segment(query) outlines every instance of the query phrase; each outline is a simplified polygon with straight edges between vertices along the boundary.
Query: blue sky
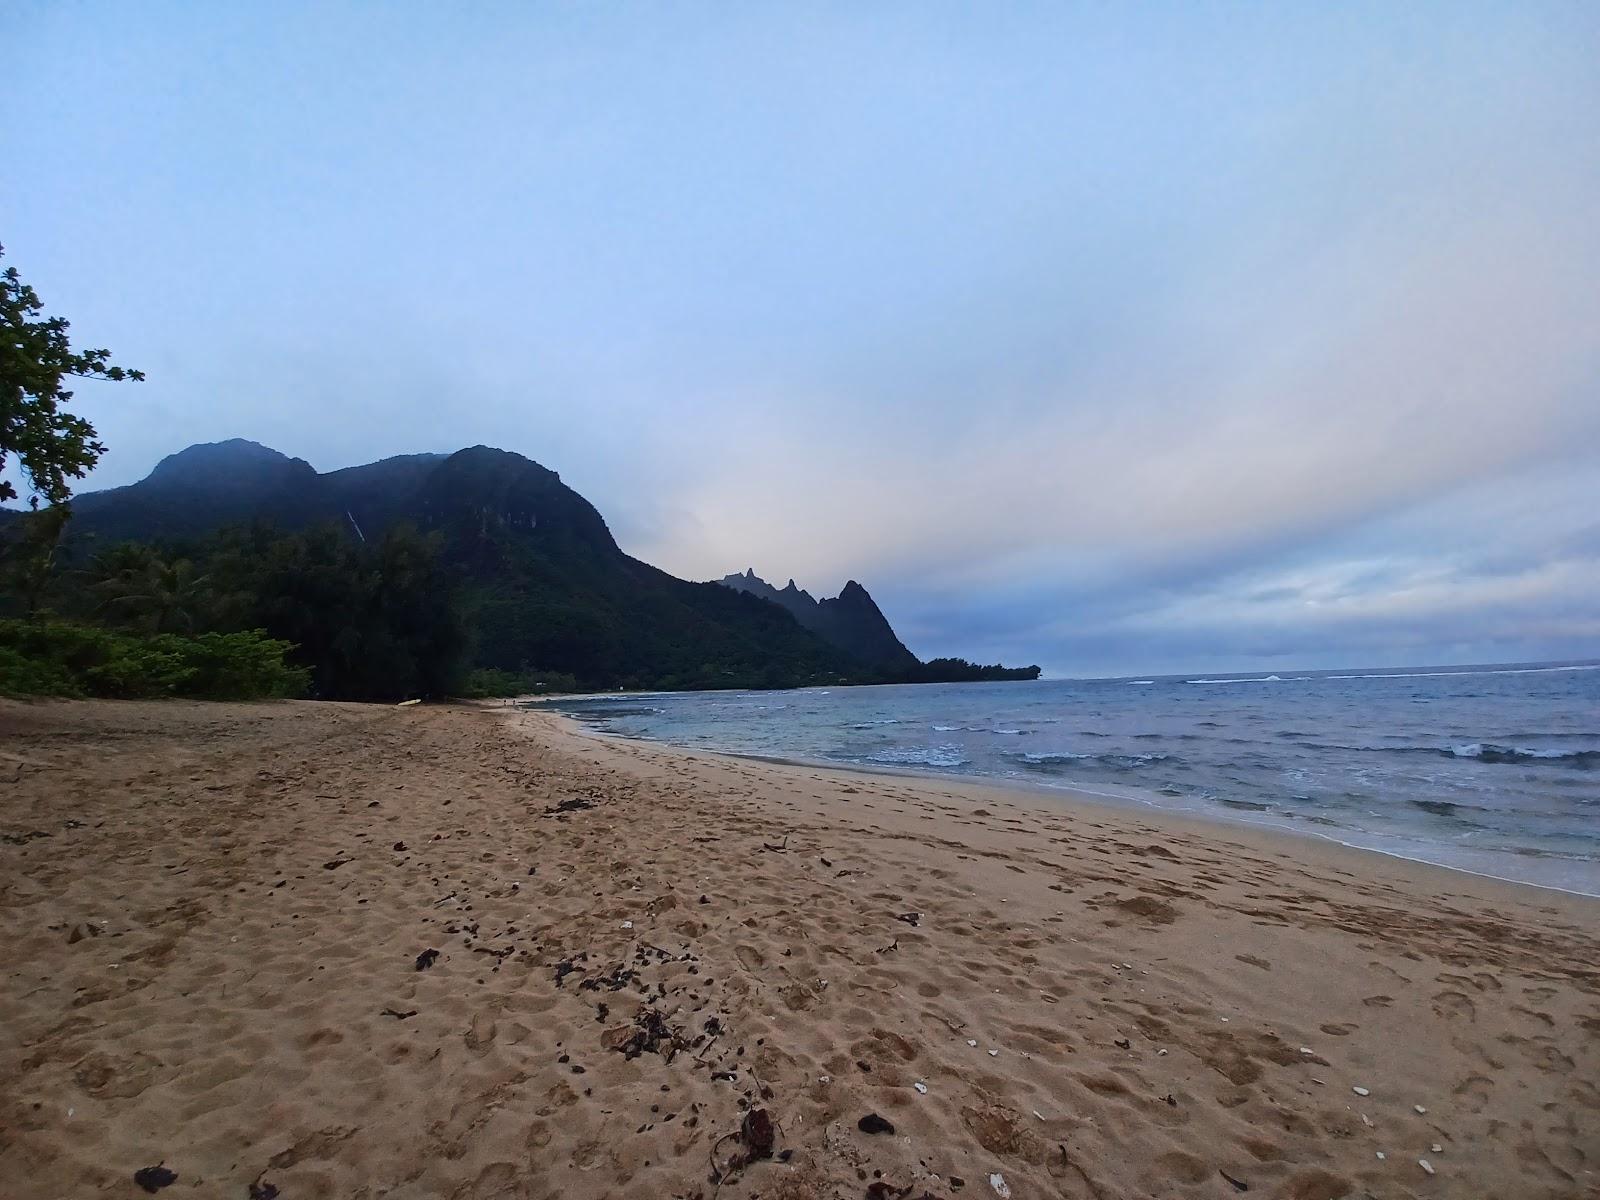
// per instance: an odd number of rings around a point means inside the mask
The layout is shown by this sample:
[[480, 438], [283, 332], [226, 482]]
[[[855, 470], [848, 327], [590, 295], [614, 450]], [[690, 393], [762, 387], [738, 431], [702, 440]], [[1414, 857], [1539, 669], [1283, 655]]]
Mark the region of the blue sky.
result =
[[13, 76], [0, 129], [0, 242], [78, 337], [148, 371], [147, 384], [79, 391], [111, 449], [90, 487], [130, 482], [182, 444], [244, 435], [330, 469], [391, 454], [488, 442], [536, 457], [598, 504], [627, 550], [688, 578], [745, 568], [831, 594], [850, 576], [866, 583], [916, 651], [1035, 662], [1063, 675], [1600, 657], [1600, 65], [1600, 10], [1589, 4], [1345, 5], [7, 5], [0, 19]]

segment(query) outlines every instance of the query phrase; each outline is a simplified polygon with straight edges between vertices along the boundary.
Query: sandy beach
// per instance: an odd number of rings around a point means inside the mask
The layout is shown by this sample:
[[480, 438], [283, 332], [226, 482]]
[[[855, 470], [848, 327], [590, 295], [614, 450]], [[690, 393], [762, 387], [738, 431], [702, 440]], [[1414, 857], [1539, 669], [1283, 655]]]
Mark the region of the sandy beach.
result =
[[136, 1171], [172, 1171], [165, 1197], [991, 1197], [1579, 1197], [1600, 1195], [1600, 901], [1491, 881], [1296, 838], [1006, 790], [746, 761], [593, 737], [555, 716], [503, 708], [270, 704], [0, 703], [0, 1197], [141, 1196]]

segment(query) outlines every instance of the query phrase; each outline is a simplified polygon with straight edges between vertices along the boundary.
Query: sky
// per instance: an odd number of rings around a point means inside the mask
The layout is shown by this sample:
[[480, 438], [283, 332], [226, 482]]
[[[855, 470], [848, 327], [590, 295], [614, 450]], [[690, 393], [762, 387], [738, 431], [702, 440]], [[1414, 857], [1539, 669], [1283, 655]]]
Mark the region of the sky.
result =
[[1285, 4], [224, 5], [8, 4], [0, 13], [9, 76], [0, 128], [0, 243], [77, 339], [149, 374], [143, 385], [85, 384], [76, 401], [111, 448], [85, 487], [127, 484], [184, 444], [244, 436], [329, 470], [394, 454], [488, 443], [536, 458], [593, 501], [627, 551], [689, 579], [745, 569], [831, 595], [850, 577], [866, 584], [912, 649], [1091, 675], [1600, 658], [1600, 7], [1589, 3]]

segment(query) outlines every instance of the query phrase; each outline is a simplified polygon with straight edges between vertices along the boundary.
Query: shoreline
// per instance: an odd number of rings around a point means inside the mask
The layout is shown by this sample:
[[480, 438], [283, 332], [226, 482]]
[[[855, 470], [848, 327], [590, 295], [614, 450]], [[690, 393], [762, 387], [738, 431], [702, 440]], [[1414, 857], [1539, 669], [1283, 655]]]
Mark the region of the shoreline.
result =
[[1316, 846], [1333, 846], [1362, 855], [1368, 855], [1508, 886], [1600, 902], [1600, 893], [1512, 877], [1405, 854], [1397, 850], [1361, 844], [1299, 825], [1271, 823], [1202, 808], [1175, 808], [1144, 797], [1093, 790], [1079, 785], [1055, 786], [1019, 778], [963, 775], [910, 767], [748, 753], [732, 750], [690, 746], [662, 739], [640, 737], [604, 730], [560, 710], [520, 704], [516, 706], [552, 717], [582, 736], [662, 748], [688, 754], [767, 764], [771, 766], [928, 781], [942, 785], [980, 789], [991, 788], [1033, 797], [1047, 813], [1053, 805], [1087, 805], [1113, 812], [1155, 814], [1159, 820], [1171, 819], [1218, 831], [1246, 830]]
[[[1242, 1183], [1261, 1197], [1571, 1200], [1600, 1186], [1600, 940], [1595, 903], [1261, 830], [1083, 801], [1046, 807], [1020, 792], [933, 779], [783, 766], [595, 735], [553, 713], [479, 706], [97, 702], [0, 705], [0, 934], [10, 948], [0, 989], [0, 1175], [39, 1195], [133, 1194], [133, 1172], [164, 1163], [183, 1194], [384, 1197], [432, 1195], [457, 1200], [593, 1200], [627, 1194], [727, 1200], [844, 1200], [865, 1194], [957, 1200], [996, 1194], [1093, 1200], [1135, 1195], [1214, 1200]], [[776, 1131], [772, 1157], [750, 1156], [746, 1119], [759, 1108]]]

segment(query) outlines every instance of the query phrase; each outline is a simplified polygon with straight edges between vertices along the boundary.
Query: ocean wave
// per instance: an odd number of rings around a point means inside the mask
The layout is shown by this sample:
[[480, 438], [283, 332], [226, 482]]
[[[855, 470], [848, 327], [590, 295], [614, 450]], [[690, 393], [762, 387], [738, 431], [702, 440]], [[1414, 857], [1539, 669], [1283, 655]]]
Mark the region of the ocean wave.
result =
[[901, 723], [899, 719], [880, 719], [854, 723], [847, 727], [857, 730], [865, 730], [883, 726], [897, 724]]
[[1493, 811], [1479, 805], [1473, 805], [1460, 802], [1428, 798], [1409, 798], [1407, 803], [1416, 808], [1435, 816], [1455, 819], [1461, 824], [1476, 828], [1484, 828], [1480, 824], [1459, 818], [1463, 811], [1487, 812]]
[[1552, 666], [1490, 668], [1415, 672], [1376, 672], [1314, 676], [1305, 678], [1308, 682], [1321, 679], [1334, 680], [1428, 678], [1439, 678], [1455, 676], [1478, 676], [1578, 672], [1600, 670], [1600, 663], [1589, 663]]
[[1486, 742], [1461, 743], [1445, 747], [1423, 745], [1363, 746], [1301, 740], [1292, 744], [1299, 749], [1322, 752], [1330, 751], [1363, 754], [1445, 757], [1452, 759], [1469, 759], [1491, 764], [1521, 764], [1539, 762], [1583, 768], [1600, 767], [1600, 749], [1561, 750], [1548, 748], [1526, 747]]
[[942, 745], [935, 747], [913, 747], [881, 750], [866, 757], [868, 761], [887, 765], [924, 766], [939, 768], [951, 768], [963, 765], [968, 761], [957, 746]]
[[1135, 768], [1169, 759], [1169, 755], [1162, 753], [1125, 754], [1111, 753], [1082, 753], [1063, 751], [1026, 753], [1018, 756], [1023, 763], [1035, 767], [1048, 767], [1052, 764], [1086, 762], [1124, 768]]
[[590, 723], [608, 722], [619, 718], [657, 716], [664, 715], [666, 710], [660, 707], [634, 704], [630, 706], [620, 705], [610, 707], [605, 711], [588, 710], [580, 709], [574, 710], [569, 714], [580, 720]]
[[1380, 671], [1292, 676], [1285, 678], [1274, 674], [1263, 677], [1241, 678], [1197, 678], [1183, 681], [1192, 684], [1227, 684], [1231, 683], [1347, 681], [1375, 679], [1410, 679], [1491, 676], [1581, 672], [1600, 670], [1600, 662], [1567, 665], [1423, 671]]
[[1475, 759], [1487, 763], [1513, 764], [1540, 761], [1582, 767], [1600, 767], [1600, 750], [1575, 750], [1571, 751], [1503, 746], [1489, 743], [1470, 743], [1451, 747], [1441, 752], [1450, 757]]

